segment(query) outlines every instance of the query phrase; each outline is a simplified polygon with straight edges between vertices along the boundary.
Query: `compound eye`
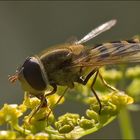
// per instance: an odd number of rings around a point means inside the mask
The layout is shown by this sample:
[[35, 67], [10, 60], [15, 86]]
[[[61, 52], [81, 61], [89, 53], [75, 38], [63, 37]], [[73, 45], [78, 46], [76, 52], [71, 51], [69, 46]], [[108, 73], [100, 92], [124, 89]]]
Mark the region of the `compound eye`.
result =
[[47, 87], [46, 86], [45, 80], [44, 82], [42, 75], [43, 77], [40, 66], [36, 58], [32, 57], [31, 57], [27, 59], [26, 59], [22, 67], [23, 69], [23, 75], [26, 80], [30, 86], [36, 90], [42, 91], [43, 90]]

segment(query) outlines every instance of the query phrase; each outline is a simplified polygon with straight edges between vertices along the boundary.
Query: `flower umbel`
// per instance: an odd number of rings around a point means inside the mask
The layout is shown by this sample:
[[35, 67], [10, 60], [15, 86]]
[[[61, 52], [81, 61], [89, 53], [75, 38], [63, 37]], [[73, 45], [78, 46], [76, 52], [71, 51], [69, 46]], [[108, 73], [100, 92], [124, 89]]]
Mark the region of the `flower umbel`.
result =
[[[56, 97], [61, 96], [56, 93], [55, 96], [48, 97], [49, 106], [40, 108], [37, 112], [32, 118], [30, 122], [28, 120], [34, 109], [40, 104], [40, 100], [35, 97], [31, 98], [25, 94], [24, 102], [20, 105], [15, 105], [17, 104], [11, 105], [5, 104], [0, 111], [0, 125], [10, 124], [12, 130], [6, 130], [0, 131], [0, 139], [9, 139], [11, 138], [16, 139], [20, 138], [29, 139], [78, 139], [84, 136], [97, 131], [105, 126], [116, 118], [122, 108], [126, 108], [127, 104], [131, 104], [134, 102], [133, 98], [129, 96], [123, 92], [119, 91], [109, 93], [105, 90], [100, 88], [99, 79], [97, 79], [97, 83], [94, 88], [97, 89], [98, 94], [101, 101], [102, 107], [101, 113], [99, 115], [99, 105], [95, 97], [88, 96], [90, 91], [89, 86], [84, 86], [76, 85], [80, 93], [76, 95], [79, 100], [83, 102], [89, 106], [85, 111], [85, 115], [80, 116], [80, 114], [68, 113], [65, 114], [56, 118], [53, 110], [47, 121], [46, 117], [51, 107], [56, 103]], [[112, 84], [116, 86], [118, 81], [122, 79], [122, 72], [115, 70], [110, 71], [103, 69], [102, 72]], [[129, 79], [134, 78], [135, 80], [135, 76], [131, 76], [132, 71], [128, 72], [128, 70], [126, 75]], [[25, 116], [24, 114], [27, 110], [31, 110], [31, 114]], [[130, 88], [129, 85], [126, 89], [127, 92], [127, 88], [130, 94], [131, 85], [132, 86], [130, 82]], [[112, 72], [114, 76], [109, 79], [109, 73]], [[23, 118], [21, 123], [19, 125], [19, 118]], [[88, 84], [90, 85], [90, 80]], [[139, 86], [134, 86], [137, 88]]]

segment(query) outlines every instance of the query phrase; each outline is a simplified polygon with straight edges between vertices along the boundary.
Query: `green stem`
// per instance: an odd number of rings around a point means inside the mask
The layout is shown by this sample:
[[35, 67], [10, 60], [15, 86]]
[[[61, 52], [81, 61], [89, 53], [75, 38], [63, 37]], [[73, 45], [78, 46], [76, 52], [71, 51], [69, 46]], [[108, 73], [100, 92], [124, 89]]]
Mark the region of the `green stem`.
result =
[[[135, 136], [134, 135], [133, 126], [132, 128], [131, 118], [129, 113], [127, 109], [125, 108], [123, 108], [120, 112], [119, 118], [119, 122], [122, 135], [122, 138], [125, 139], [134, 139]], [[127, 82], [125, 75], [126, 67], [127, 69], [126, 65], [123, 66], [119, 68], [121, 69], [123, 74], [123, 78], [120, 83], [119, 85], [120, 89], [126, 89], [126, 80]]]
[[31, 133], [31, 131], [27, 130], [20, 126], [16, 123], [17, 124], [12, 124], [12, 125], [14, 128], [16, 130], [27, 135]]
[[121, 130], [123, 140], [124, 139], [135, 139], [133, 130], [131, 121], [129, 112], [127, 112], [129, 111], [125, 108], [121, 110], [120, 113], [119, 118], [119, 122]]

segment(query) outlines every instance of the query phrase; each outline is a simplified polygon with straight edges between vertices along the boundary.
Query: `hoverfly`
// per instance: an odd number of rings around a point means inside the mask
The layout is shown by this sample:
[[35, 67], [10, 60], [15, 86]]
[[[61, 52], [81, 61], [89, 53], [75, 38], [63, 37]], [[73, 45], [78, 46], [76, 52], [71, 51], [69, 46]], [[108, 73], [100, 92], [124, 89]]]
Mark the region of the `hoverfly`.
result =
[[[55, 46], [44, 51], [38, 54], [27, 58], [23, 64], [16, 72], [14, 75], [9, 77], [9, 82], [13, 83], [17, 80], [19, 80], [24, 91], [25, 91], [35, 96], [41, 100], [41, 104], [37, 108], [35, 112], [37, 112], [39, 108], [45, 104], [47, 105], [47, 101], [46, 98], [47, 96], [55, 94], [57, 90], [57, 86], [65, 86], [67, 87], [65, 91], [60, 98], [57, 103], [59, 102], [66, 92], [67, 88], [74, 88], [74, 83], [76, 82], [85, 85], [91, 77], [91, 76], [95, 75], [95, 76], [91, 85], [91, 90], [97, 99], [100, 108], [99, 113], [101, 112], [102, 106], [100, 100], [95, 91], [93, 87], [98, 75], [102, 81], [105, 85], [113, 90], [117, 90], [116, 89], [107, 84], [99, 71], [100, 67], [105, 66], [103, 65], [119, 64], [127, 62], [140, 62], [140, 44], [139, 40], [115, 41], [113, 42], [96, 45], [92, 47], [88, 47], [82, 44], [84, 43], [113, 27], [116, 23], [115, 18], [101, 25], [93, 30], [80, 40], [72, 43], [67, 43]], [[52, 85], [53, 89], [49, 94], [44, 94], [48, 87], [48, 85]], [[90, 69], [89, 73], [85, 76], [86, 69]]]

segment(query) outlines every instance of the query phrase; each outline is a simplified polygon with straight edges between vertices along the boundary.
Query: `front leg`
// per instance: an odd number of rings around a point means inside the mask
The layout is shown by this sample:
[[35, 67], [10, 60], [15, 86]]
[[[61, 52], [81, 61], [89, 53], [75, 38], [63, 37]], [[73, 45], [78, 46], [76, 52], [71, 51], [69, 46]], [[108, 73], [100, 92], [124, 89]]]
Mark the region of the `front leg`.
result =
[[45, 93], [45, 97], [55, 94], [57, 90], [57, 85], [55, 84], [51, 84], [51, 85], [53, 88], [53, 90], [46, 94]]
[[45, 95], [46, 94], [41, 94], [37, 96], [36, 96], [39, 100], [40, 98], [40, 103], [31, 113], [29, 118], [29, 122], [30, 122], [33, 116], [38, 112], [41, 107], [47, 107], [48, 105], [46, 97], [50, 95], [55, 94], [56, 90], [57, 92], [57, 87], [54, 83], [53, 86], [52, 84], [53, 90], [49, 92], [49, 93]]

